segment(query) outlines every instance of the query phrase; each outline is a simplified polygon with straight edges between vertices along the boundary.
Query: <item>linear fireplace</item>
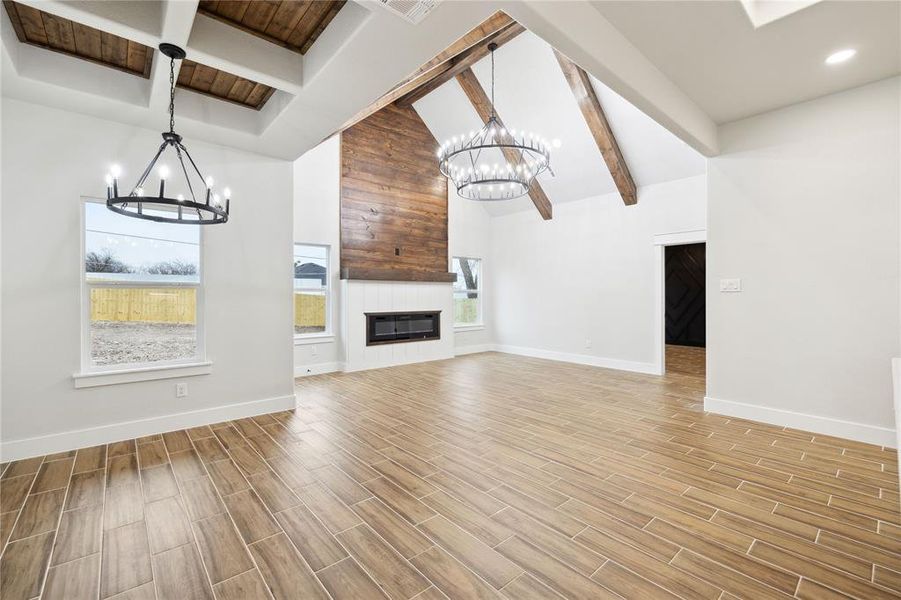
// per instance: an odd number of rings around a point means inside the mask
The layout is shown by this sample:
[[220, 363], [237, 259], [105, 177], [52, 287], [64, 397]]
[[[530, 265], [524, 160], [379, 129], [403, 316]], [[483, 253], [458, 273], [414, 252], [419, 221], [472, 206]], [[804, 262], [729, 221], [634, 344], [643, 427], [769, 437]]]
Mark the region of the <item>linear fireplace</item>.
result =
[[441, 311], [420, 311], [418, 312], [392, 312], [366, 313], [366, 346], [375, 345], [440, 339], [440, 317]]

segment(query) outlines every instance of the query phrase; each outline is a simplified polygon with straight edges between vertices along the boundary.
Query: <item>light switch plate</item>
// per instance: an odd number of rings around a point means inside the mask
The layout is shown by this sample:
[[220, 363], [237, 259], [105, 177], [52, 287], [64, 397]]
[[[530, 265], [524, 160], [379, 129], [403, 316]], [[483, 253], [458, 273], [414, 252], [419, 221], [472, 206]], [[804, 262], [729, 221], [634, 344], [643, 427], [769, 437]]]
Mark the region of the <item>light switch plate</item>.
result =
[[730, 278], [728, 279], [720, 279], [720, 292], [742, 292], [741, 282], [741, 278]]

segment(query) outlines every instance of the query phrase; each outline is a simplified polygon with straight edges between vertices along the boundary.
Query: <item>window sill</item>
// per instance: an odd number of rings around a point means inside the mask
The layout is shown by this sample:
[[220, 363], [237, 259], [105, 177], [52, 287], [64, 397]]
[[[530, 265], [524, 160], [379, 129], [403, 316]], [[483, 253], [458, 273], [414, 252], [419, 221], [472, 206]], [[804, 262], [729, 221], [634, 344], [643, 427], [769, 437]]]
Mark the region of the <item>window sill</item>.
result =
[[474, 325], [455, 325], [454, 328], [455, 332], [462, 332], [477, 331], [484, 330], [485, 326], [482, 324], [476, 324]]
[[76, 373], [73, 377], [75, 388], [84, 388], [131, 383], [145, 381], [203, 375], [210, 374], [212, 370], [212, 362], [205, 361], [181, 364], [142, 367], [118, 370], [109, 370], [105, 371]]
[[301, 345], [314, 344], [329, 343], [334, 341], [334, 334], [313, 334], [311, 335], [307, 335], [296, 337], [294, 339], [294, 345]]

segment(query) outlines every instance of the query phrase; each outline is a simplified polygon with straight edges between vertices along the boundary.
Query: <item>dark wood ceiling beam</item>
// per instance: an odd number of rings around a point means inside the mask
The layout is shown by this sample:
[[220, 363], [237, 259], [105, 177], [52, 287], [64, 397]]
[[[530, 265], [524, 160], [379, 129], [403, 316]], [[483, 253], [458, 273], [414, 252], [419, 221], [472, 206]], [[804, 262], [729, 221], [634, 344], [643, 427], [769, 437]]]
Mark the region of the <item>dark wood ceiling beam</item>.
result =
[[626, 205], [634, 205], [637, 201], [637, 191], [634, 181], [597, 96], [593, 88], [588, 74], [576, 64], [555, 50], [555, 55], [587, 124], [623, 200]]
[[493, 42], [499, 47], [513, 39], [525, 30], [523, 26], [514, 22], [491, 35], [485, 38], [478, 44], [469, 48], [456, 56], [449, 61], [449, 67], [420, 85], [410, 92], [398, 98], [395, 102], [398, 106], [407, 107], [424, 97], [445, 83], [456, 77], [461, 73], [469, 69], [477, 62], [489, 55], [488, 45]]
[[[492, 109], [492, 103], [471, 69], [468, 68], [457, 74], [456, 78], [482, 121], [486, 124], [493, 111], [500, 127], [506, 128], [498, 112]], [[543, 219], [548, 220], [552, 218], [552, 205], [543, 190], [536, 178], [530, 186], [529, 195], [533, 203]], [[515, 150], [511, 148], [504, 148], [503, 152], [506, 160], [511, 163], [517, 163], [519, 158]]]
[[449, 61], [471, 47], [483, 42], [486, 38], [515, 23], [514, 19], [499, 11], [478, 25], [422, 66], [400, 85], [407, 83], [417, 78], [438, 66], [443, 64], [446, 68], [450, 67]]
[[475, 46], [483, 43], [487, 44], [487, 38], [516, 23], [512, 18], [499, 11], [468, 32], [443, 51], [424, 64], [412, 74], [373, 103], [356, 114], [339, 128], [339, 132], [345, 130], [424, 85], [436, 77], [440, 76], [453, 67], [452, 59]]

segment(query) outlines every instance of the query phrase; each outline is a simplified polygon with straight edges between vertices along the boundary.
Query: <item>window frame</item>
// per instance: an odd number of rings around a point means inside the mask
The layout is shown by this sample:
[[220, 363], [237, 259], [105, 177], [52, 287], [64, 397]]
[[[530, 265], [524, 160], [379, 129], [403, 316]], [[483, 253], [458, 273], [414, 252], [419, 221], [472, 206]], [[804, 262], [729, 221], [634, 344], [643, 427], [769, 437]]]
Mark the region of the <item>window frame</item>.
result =
[[[294, 333], [294, 341], [296, 345], [307, 343], [314, 343], [323, 339], [333, 339], [332, 324], [332, 293], [331, 246], [327, 244], [300, 242], [295, 241], [292, 248], [295, 253], [292, 257], [292, 329], [296, 314], [293, 309], [295, 305], [294, 296], [297, 292], [325, 292], [325, 328], [323, 332], [305, 333]], [[321, 248], [325, 250], [326, 273], [324, 288], [305, 287], [301, 288], [293, 287], [293, 258], [296, 254], [297, 245]]]
[[[484, 328], [483, 295], [484, 260], [479, 257], [458, 255], [460, 256], [451, 256], [451, 268], [453, 269], [454, 260], [461, 260], [461, 259], [478, 261], [479, 267], [479, 275], [477, 279], [477, 288], [474, 290], [457, 290], [452, 288], [452, 296], [458, 293], [465, 292], [475, 292], [477, 295], [477, 321], [473, 323], [457, 323], [455, 318], [454, 325], [454, 329], [460, 331], [481, 329]], [[454, 314], [456, 317], [456, 310]]]
[[[204, 237], [203, 227], [198, 225], [198, 283], [174, 282], [162, 282], [144, 283], [117, 281], [100, 283], [88, 281], [85, 261], [86, 251], [86, 208], [88, 203], [105, 205], [105, 200], [92, 197], [82, 197], [80, 207], [80, 248], [79, 259], [81, 311], [81, 342], [80, 373], [76, 376], [94, 376], [104, 374], [137, 373], [151, 372], [160, 374], [152, 377], [144, 377], [136, 380], [163, 378], [170, 377], [165, 372], [170, 369], [183, 369], [188, 366], [201, 366], [208, 367], [212, 364], [207, 359], [205, 337], [205, 298]], [[105, 365], [94, 365], [91, 355], [91, 334], [90, 329], [91, 299], [90, 295], [93, 288], [195, 288], [195, 311], [196, 351], [193, 356], [173, 360]], [[125, 382], [114, 379], [112, 383]], [[200, 372], [191, 374], [206, 374]]]

